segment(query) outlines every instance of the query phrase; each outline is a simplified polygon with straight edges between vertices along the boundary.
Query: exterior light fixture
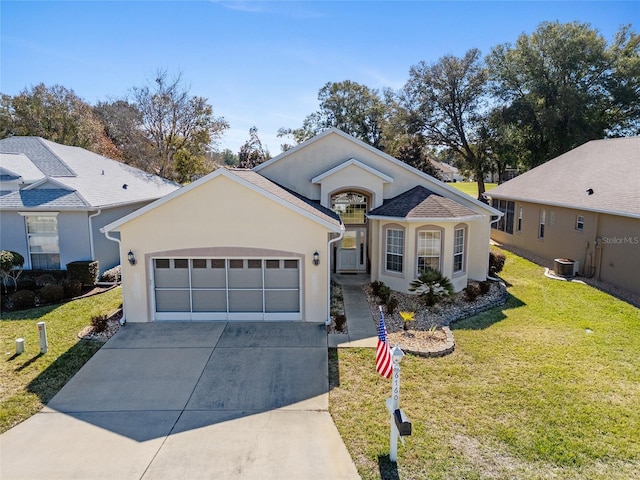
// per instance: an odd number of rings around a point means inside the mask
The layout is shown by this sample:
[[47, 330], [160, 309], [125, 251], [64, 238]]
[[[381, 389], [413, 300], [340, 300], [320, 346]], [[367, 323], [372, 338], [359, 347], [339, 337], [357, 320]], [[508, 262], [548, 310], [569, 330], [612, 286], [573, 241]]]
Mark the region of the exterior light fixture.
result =
[[130, 264], [131, 265], [135, 265], [137, 262], [134, 254], [131, 249], [128, 253], [128, 260]]
[[318, 251], [315, 251], [313, 255], [313, 264], [316, 266], [318, 266], [320, 262], [319, 254]]

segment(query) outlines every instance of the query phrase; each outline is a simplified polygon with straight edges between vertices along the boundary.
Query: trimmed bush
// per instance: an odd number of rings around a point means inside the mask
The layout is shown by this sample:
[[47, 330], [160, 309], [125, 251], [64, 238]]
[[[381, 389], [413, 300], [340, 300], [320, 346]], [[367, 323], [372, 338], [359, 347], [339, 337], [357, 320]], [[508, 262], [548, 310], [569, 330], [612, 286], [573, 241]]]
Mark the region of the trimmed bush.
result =
[[389, 300], [386, 303], [386, 310], [388, 315], [392, 315], [398, 306], [398, 301], [396, 297], [390, 296]]
[[489, 293], [491, 288], [491, 282], [487, 281], [483, 281], [479, 283], [480, 293], [483, 295], [485, 295]]
[[346, 316], [342, 314], [340, 314], [335, 317], [335, 326], [338, 331], [342, 332], [346, 323]]
[[100, 315], [92, 317], [91, 321], [91, 325], [93, 326], [95, 332], [98, 333], [104, 332], [107, 329], [109, 321], [108, 323], [109, 316], [105, 315]]
[[28, 290], [20, 290], [9, 297], [10, 308], [15, 310], [35, 307], [36, 301], [36, 296], [35, 292]]
[[506, 256], [501, 251], [491, 249], [489, 259], [489, 275], [495, 275], [501, 272], [504, 266], [506, 260]]
[[119, 282], [121, 279], [121, 267], [122, 266], [118, 265], [104, 272], [103, 273], [100, 280], [104, 282], [115, 283]]
[[35, 281], [31, 278], [20, 278], [18, 281], [18, 290], [29, 290], [33, 291], [37, 290], [37, 286]]
[[66, 279], [62, 284], [64, 291], [64, 298], [72, 298], [76, 297], [80, 295], [82, 291], [82, 284], [79, 280], [75, 279]]
[[69, 263], [66, 265], [69, 278], [79, 280], [84, 285], [93, 286], [98, 282], [99, 268], [99, 261], [75, 261]]
[[59, 303], [64, 297], [64, 287], [61, 285], [46, 285], [37, 292], [37, 298], [39, 304], [48, 304]]
[[36, 277], [35, 278], [35, 283], [37, 287], [43, 287], [49, 285], [56, 285], [58, 282], [54, 276], [50, 274], [43, 274]]
[[480, 295], [481, 291], [479, 286], [475, 284], [468, 284], [466, 288], [464, 290], [464, 295], [466, 300], [470, 302], [475, 301], [479, 295]]

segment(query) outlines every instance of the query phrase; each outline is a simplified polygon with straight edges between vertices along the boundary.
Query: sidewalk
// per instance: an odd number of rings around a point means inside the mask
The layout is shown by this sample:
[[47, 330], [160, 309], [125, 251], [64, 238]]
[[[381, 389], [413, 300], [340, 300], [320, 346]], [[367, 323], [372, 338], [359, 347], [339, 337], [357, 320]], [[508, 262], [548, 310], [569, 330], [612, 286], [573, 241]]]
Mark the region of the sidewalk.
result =
[[375, 348], [377, 345], [377, 331], [375, 322], [371, 314], [365, 293], [362, 289], [362, 285], [368, 283], [370, 278], [367, 274], [344, 275], [336, 274], [331, 278], [342, 286], [343, 294], [343, 299], [347, 321], [348, 334], [328, 334], [328, 347], [333, 348], [366, 347]]

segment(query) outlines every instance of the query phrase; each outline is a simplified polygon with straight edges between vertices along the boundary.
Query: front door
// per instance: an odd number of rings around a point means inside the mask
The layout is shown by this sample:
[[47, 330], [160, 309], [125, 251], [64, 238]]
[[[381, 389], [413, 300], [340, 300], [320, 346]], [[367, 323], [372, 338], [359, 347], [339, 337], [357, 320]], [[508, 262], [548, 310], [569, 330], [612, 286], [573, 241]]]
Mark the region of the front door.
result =
[[348, 227], [338, 245], [337, 252], [337, 267], [338, 271], [354, 272], [355, 271], [366, 271], [366, 244], [366, 227]]

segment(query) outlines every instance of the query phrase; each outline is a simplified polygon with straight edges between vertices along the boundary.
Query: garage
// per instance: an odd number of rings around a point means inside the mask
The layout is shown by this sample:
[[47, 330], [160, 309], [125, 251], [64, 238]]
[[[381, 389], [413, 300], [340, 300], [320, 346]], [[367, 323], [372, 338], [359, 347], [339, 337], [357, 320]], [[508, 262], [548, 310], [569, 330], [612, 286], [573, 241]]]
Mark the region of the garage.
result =
[[192, 320], [225, 320], [249, 321], [264, 320], [275, 321], [279, 320], [290, 321], [301, 320], [301, 283], [300, 260], [296, 258], [156, 258], [152, 258], [154, 302], [154, 319], [159, 321]]

